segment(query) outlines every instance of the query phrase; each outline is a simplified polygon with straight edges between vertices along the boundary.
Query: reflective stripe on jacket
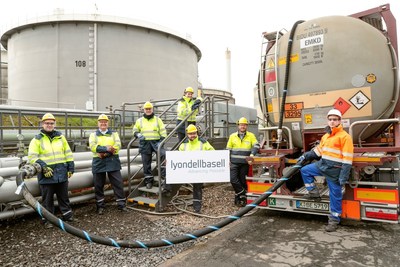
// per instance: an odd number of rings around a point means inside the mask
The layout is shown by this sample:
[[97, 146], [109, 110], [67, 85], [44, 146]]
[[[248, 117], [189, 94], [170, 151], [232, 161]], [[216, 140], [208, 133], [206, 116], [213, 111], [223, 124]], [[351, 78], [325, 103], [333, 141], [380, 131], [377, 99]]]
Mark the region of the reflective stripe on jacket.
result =
[[133, 133], [140, 133], [144, 136], [146, 141], [149, 140], [159, 140], [161, 137], [164, 138], [168, 135], [167, 134], [164, 124], [162, 120], [156, 116], [153, 116], [150, 120], [143, 117], [139, 118], [136, 122], [133, 128]]
[[[193, 98], [191, 99], [185, 96], [183, 96], [181, 100], [178, 103], [177, 108], [177, 112], [178, 120], [180, 121], [184, 120], [185, 117], [192, 112], [192, 107], [196, 99], [203, 100], [200, 98]], [[188, 119], [189, 122], [194, 122], [196, 121], [196, 117], [198, 113], [198, 109], [196, 109], [193, 113]]]
[[37, 175], [39, 184], [48, 184], [59, 183], [67, 181], [67, 171], [74, 172], [74, 167], [73, 154], [65, 137], [59, 131], [54, 131], [52, 134], [52, 138], [46, 134], [42, 133], [42, 132], [34, 137], [30, 142], [28, 154], [28, 159], [31, 164], [36, 163], [40, 164], [42, 168], [47, 166], [53, 169], [53, 176], [50, 178], [45, 178], [41, 172]]
[[179, 151], [195, 151], [210, 150], [214, 150], [214, 149], [209, 142], [201, 138], [197, 137], [192, 141], [188, 140], [187, 140], [179, 146]]
[[[116, 171], [121, 169], [121, 165], [120, 160], [118, 154], [121, 148], [121, 143], [120, 138], [117, 132], [108, 129], [105, 134], [101, 133], [100, 130], [96, 130], [96, 132], [90, 134], [89, 141], [89, 145], [91, 150], [93, 154], [92, 167], [92, 172], [95, 173], [107, 172]], [[115, 150], [114, 154], [107, 152], [107, 146], [112, 146]], [[100, 158], [98, 153], [105, 153], [105, 157]]]
[[232, 133], [229, 138], [226, 148], [230, 150], [230, 157], [231, 163], [247, 163], [246, 158], [248, 156], [251, 154], [255, 155], [258, 151], [260, 147], [256, 138], [254, 134], [250, 132], [247, 131], [244, 136], [242, 140], [241, 137], [240, 139], [239, 132]]
[[354, 146], [350, 135], [343, 129], [342, 125], [337, 126], [339, 127], [332, 128], [332, 133], [327, 133], [322, 137], [319, 145], [313, 149], [313, 150], [317, 156], [321, 157], [321, 160], [317, 162], [317, 166], [320, 168], [321, 172], [329, 178], [336, 180], [338, 179], [347, 180], [350, 173], [353, 157]]

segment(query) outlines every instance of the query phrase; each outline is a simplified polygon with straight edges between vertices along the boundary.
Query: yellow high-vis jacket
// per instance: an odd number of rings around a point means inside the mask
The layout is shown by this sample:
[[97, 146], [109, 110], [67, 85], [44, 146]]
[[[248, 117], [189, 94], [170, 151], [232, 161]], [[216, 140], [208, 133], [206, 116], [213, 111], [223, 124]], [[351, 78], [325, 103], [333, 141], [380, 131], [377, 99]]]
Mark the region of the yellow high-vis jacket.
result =
[[251, 154], [255, 155], [259, 150], [260, 146], [254, 134], [248, 131], [247, 131], [242, 140], [240, 137], [239, 132], [232, 133], [229, 138], [226, 148], [230, 151], [230, 157], [231, 163], [246, 163], [247, 165], [246, 157]]
[[[99, 129], [95, 132], [90, 134], [89, 139], [89, 145], [91, 150], [93, 154], [92, 167], [92, 173], [98, 173], [116, 171], [121, 169], [121, 165], [119, 157], [119, 152], [121, 148], [121, 142], [118, 133], [109, 129], [104, 135]], [[114, 153], [107, 152], [107, 146], [111, 146], [115, 149]], [[100, 158], [99, 155], [104, 155]]]
[[[177, 111], [178, 121], [182, 121], [186, 116], [192, 112], [192, 107], [196, 101], [197, 100], [203, 101], [202, 100], [200, 97], [191, 99], [187, 97], [183, 96], [181, 100], [178, 102]], [[188, 122], [194, 122], [196, 121], [196, 117], [198, 113], [198, 109], [196, 109], [193, 113], [188, 119]]]
[[195, 151], [210, 150], [214, 150], [214, 149], [209, 142], [201, 138], [197, 137], [192, 141], [188, 140], [188, 139], [180, 145], [179, 150], [180, 151]]
[[39, 184], [51, 184], [64, 182], [68, 180], [67, 172], [74, 172], [74, 165], [73, 154], [65, 137], [58, 131], [54, 131], [47, 135], [43, 130], [41, 133], [35, 136], [30, 143], [28, 153], [28, 159], [31, 164], [38, 163], [42, 168], [49, 167], [53, 169], [53, 176], [49, 178], [44, 177], [43, 173], [39, 173], [37, 174]]

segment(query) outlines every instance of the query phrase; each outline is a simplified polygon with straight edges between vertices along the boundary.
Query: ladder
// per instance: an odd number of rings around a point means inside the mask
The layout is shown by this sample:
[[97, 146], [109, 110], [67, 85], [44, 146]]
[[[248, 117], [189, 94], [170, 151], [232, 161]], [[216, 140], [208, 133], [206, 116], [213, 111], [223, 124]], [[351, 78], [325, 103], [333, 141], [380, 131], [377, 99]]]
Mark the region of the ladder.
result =
[[[288, 30], [283, 29], [279, 31], [269, 32], [264, 32], [262, 36], [260, 69], [258, 85], [258, 91], [261, 111], [263, 115], [261, 119], [261, 124], [265, 127], [274, 126], [268, 117], [272, 115], [268, 105], [271, 105], [271, 99], [276, 98], [278, 102], [278, 106], [280, 106], [278, 75], [279, 55], [278, 51], [279, 47], [279, 40]], [[267, 140], [271, 139], [270, 132], [266, 132], [267, 136], [263, 138]]]

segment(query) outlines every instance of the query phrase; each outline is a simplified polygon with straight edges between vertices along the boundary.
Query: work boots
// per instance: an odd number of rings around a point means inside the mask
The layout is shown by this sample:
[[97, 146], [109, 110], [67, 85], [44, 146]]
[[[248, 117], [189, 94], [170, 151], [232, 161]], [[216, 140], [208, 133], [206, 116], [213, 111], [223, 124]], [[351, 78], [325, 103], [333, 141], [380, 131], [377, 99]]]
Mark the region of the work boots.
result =
[[319, 202], [321, 201], [321, 199], [319, 191], [317, 188], [314, 188], [307, 192], [309, 193], [303, 196], [303, 198], [307, 200]]
[[247, 204], [247, 199], [246, 195], [235, 195], [235, 197], [234, 202], [235, 206], [240, 207], [245, 207]]
[[337, 230], [339, 223], [340, 222], [332, 218], [329, 218], [328, 223], [328, 225], [326, 225], [325, 230], [327, 232], [333, 232]]

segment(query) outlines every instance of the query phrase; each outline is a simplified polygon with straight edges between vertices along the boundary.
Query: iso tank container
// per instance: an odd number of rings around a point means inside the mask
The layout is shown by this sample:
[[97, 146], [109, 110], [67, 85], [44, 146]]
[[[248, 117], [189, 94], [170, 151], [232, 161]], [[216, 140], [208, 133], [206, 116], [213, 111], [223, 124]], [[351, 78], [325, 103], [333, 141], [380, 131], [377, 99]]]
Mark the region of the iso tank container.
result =
[[198, 80], [198, 62], [202, 54], [197, 46], [189, 40], [172, 31], [161, 26], [137, 20], [95, 15], [58, 15], [38, 19], [8, 30], [1, 38], [1, 43], [8, 51], [8, 71], [9, 97], [12, 103], [19, 105], [102, 110], [111, 105], [118, 108], [124, 102], [147, 101], [153, 99], [163, 99], [178, 98], [187, 86], [197, 88]]
[[[343, 115], [343, 123], [346, 129], [353, 122], [363, 120], [370, 120], [390, 117], [398, 101], [398, 95], [397, 58], [389, 40], [378, 30], [372, 26], [356, 18], [337, 16], [329, 16], [315, 19], [298, 24], [293, 35], [292, 49], [290, 53], [290, 63], [286, 59], [290, 33], [283, 34], [279, 40], [269, 49], [265, 56], [263, 81], [265, 86], [261, 90], [264, 108], [264, 113], [268, 113], [270, 120], [278, 125], [286, 74], [288, 79], [286, 104], [284, 108], [283, 125], [289, 127], [292, 131], [294, 144], [299, 147], [303, 147], [301, 134], [303, 130], [321, 128], [326, 126], [326, 113], [333, 107], [339, 109]], [[361, 138], [366, 138], [377, 132], [382, 126], [374, 124], [364, 129], [361, 127], [355, 128], [354, 135], [355, 141], [362, 134]]]

